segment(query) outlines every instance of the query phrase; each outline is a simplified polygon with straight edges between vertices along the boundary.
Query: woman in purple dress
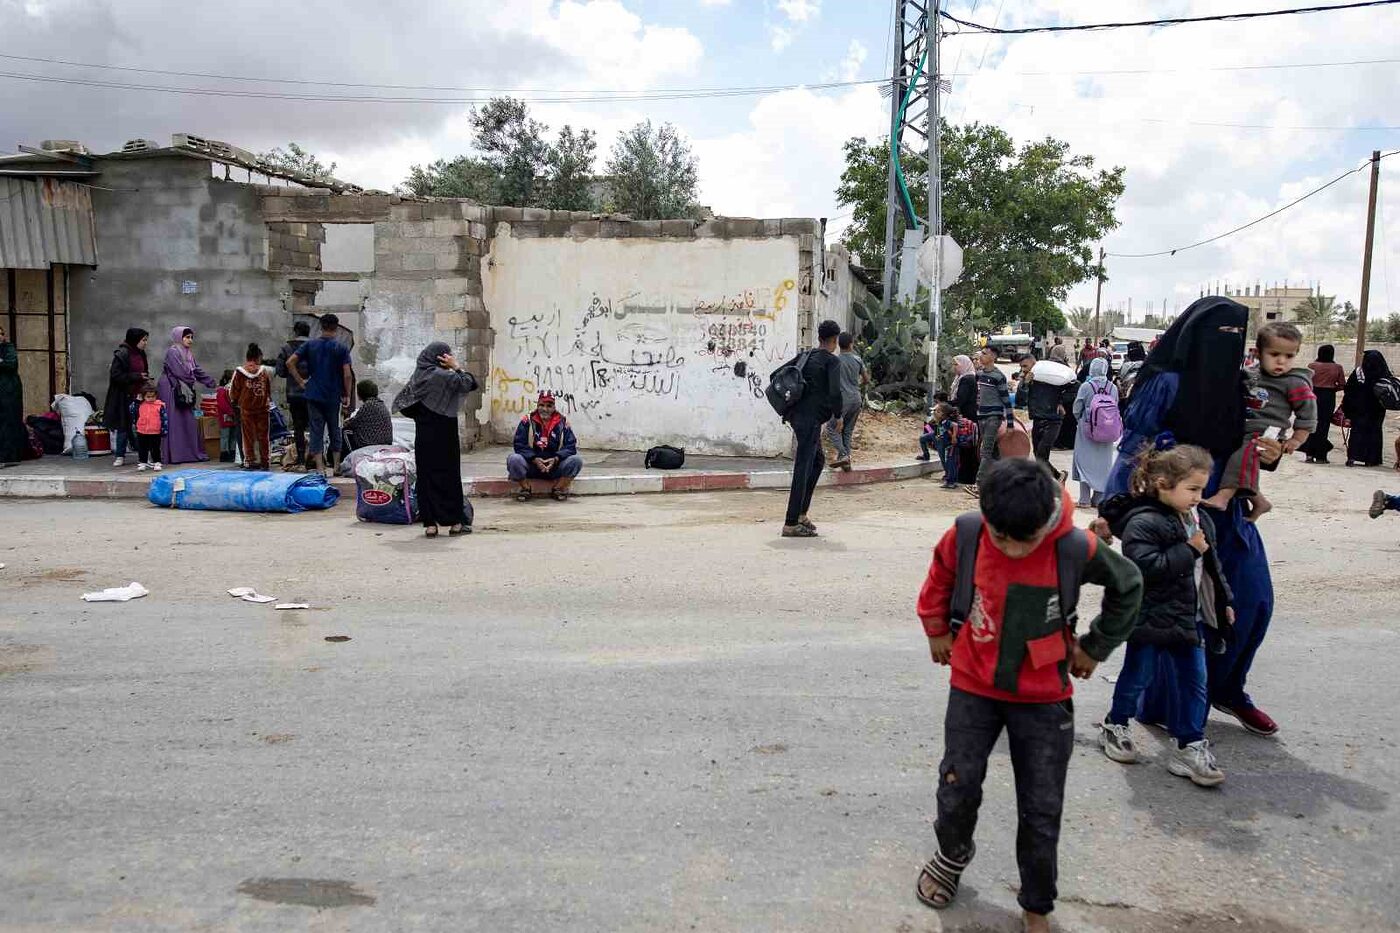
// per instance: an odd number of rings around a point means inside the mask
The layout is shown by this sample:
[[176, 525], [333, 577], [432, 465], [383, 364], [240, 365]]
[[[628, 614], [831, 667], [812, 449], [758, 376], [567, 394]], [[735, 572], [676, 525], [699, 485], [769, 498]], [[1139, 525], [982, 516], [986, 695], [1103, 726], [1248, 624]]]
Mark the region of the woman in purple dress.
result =
[[[158, 397], [165, 403], [169, 424], [168, 433], [162, 443], [162, 455], [166, 464], [204, 461], [208, 459], [204, 451], [196, 420], [198, 394], [194, 388], [196, 381], [212, 389], [217, 383], [198, 366], [192, 351], [194, 332], [190, 327], [178, 326], [171, 330], [171, 345], [165, 353], [163, 374], [158, 382]], [[195, 401], [190, 407], [182, 406], [177, 399], [177, 387], [180, 383], [188, 387]]]

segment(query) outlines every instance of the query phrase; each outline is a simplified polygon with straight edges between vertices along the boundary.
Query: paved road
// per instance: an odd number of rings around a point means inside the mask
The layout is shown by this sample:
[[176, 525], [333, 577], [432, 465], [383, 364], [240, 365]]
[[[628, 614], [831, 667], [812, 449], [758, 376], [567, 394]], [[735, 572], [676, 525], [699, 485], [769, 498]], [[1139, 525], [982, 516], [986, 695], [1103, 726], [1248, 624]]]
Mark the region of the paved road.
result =
[[[480, 534], [429, 543], [410, 530], [356, 525], [349, 509], [292, 518], [167, 512], [134, 503], [10, 502], [0, 510], [0, 903], [0, 930], [708, 930], [995, 931], [1015, 929], [1014, 809], [1005, 750], [994, 756], [975, 861], [959, 908], [937, 916], [912, 899], [915, 866], [932, 851], [932, 795], [947, 674], [933, 670], [911, 609], [933, 539], [970, 500], [917, 482], [818, 493], [818, 541], [779, 540], [781, 497], [757, 492], [479, 505]], [[1159, 761], [1125, 769], [1102, 758], [1091, 731], [1113, 688], [1100, 677], [1083, 686], [1062, 851], [1061, 930], [1356, 931], [1396, 929], [1400, 920], [1396, 654], [1400, 641], [1391, 598], [1400, 515], [1371, 523], [1363, 513], [1370, 489], [1395, 474], [1289, 465], [1269, 490], [1280, 506], [1266, 521], [1282, 607], [1254, 677], [1255, 694], [1285, 726], [1278, 740], [1255, 739], [1222, 719], [1209, 728], [1230, 779], [1220, 791], [1202, 791], [1166, 774]], [[137, 580], [153, 594], [132, 604], [83, 605], [80, 592]], [[240, 584], [314, 609], [279, 613], [223, 595]], [[1143, 731], [1141, 740], [1160, 759], [1164, 745]]]

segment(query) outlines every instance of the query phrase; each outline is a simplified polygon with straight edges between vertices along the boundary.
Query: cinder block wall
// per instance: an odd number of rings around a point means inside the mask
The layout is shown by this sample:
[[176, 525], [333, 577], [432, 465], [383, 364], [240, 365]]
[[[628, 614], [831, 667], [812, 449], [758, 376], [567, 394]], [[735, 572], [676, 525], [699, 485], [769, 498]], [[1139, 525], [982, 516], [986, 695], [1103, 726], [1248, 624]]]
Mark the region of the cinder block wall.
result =
[[267, 352], [274, 352], [287, 328], [288, 315], [266, 266], [268, 232], [260, 213], [257, 193], [251, 186], [212, 179], [209, 163], [199, 159], [166, 156], [147, 159], [103, 161], [99, 188], [93, 189], [99, 267], [73, 270], [70, 336], [71, 390], [91, 392], [102, 404], [112, 355], [128, 327], [139, 326], [152, 333], [148, 354], [154, 374], [159, 375], [171, 328], [181, 324], [196, 330], [195, 358], [213, 378], [242, 361], [247, 343], [258, 341]]

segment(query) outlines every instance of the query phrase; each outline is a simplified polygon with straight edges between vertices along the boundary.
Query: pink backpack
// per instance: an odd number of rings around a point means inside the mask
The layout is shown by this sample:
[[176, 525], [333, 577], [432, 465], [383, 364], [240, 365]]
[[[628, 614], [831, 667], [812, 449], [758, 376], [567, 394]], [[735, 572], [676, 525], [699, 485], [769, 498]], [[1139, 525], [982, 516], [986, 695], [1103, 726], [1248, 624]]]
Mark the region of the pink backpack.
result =
[[1095, 388], [1085, 410], [1086, 438], [1097, 443], [1109, 443], [1118, 441], [1122, 436], [1123, 428], [1119, 406], [1107, 384], [1100, 388]]

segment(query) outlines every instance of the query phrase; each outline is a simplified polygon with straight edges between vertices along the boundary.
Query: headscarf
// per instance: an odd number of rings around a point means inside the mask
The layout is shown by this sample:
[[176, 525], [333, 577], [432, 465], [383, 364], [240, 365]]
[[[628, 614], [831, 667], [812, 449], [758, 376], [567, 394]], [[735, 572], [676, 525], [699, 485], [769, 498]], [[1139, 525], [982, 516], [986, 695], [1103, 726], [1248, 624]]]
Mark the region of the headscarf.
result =
[[1068, 351], [1066, 347], [1062, 345], [1053, 345], [1049, 352], [1049, 359], [1062, 364], [1066, 366], [1070, 366]]
[[195, 364], [193, 353], [190, 349], [185, 347], [181, 341], [187, 332], [192, 336], [194, 332], [192, 328], [184, 325], [179, 325], [171, 329], [171, 349], [175, 350], [191, 369]]
[[1319, 362], [1331, 363], [1335, 362], [1335, 346], [1327, 343], [1318, 347], [1316, 360]]
[[[1159, 430], [1171, 431], [1179, 443], [1202, 446], [1216, 456], [1225, 456], [1239, 447], [1244, 428], [1244, 377], [1241, 370], [1249, 312], [1246, 307], [1225, 297], [1209, 296], [1192, 303], [1161, 337], [1136, 377], [1132, 399], [1149, 398], [1152, 394], [1144, 391], [1160, 374], [1180, 373], [1179, 384], [1170, 407], [1164, 412]], [[1233, 333], [1220, 330], [1232, 327]]]
[[953, 358], [953, 365], [956, 378], [971, 374], [975, 372], [975, 367], [970, 357], [964, 354], [959, 354]]
[[1131, 341], [1128, 345], [1125, 357], [1126, 362], [1142, 362], [1146, 360], [1147, 356], [1146, 351], [1141, 343], [1137, 341]]
[[149, 332], [140, 328], [133, 327], [128, 329], [123, 343], [133, 350], [137, 350], [140, 340], [149, 336]]
[[1090, 363], [1089, 370], [1089, 382], [1094, 383], [1097, 379], [1097, 384], [1101, 386], [1106, 384], [1109, 370], [1109, 361], [1105, 358], [1101, 356], [1096, 358]]
[[444, 342], [436, 341], [427, 345], [418, 355], [413, 375], [393, 401], [393, 409], [401, 412], [417, 404], [443, 417], [456, 417], [467, 394], [478, 386], [472, 375], [443, 368], [438, 361], [439, 357], [450, 354], [451, 348]]
[[1392, 376], [1387, 361], [1379, 350], [1368, 350], [1364, 352], [1362, 361], [1358, 370], [1362, 382], [1374, 386], [1380, 379]]

